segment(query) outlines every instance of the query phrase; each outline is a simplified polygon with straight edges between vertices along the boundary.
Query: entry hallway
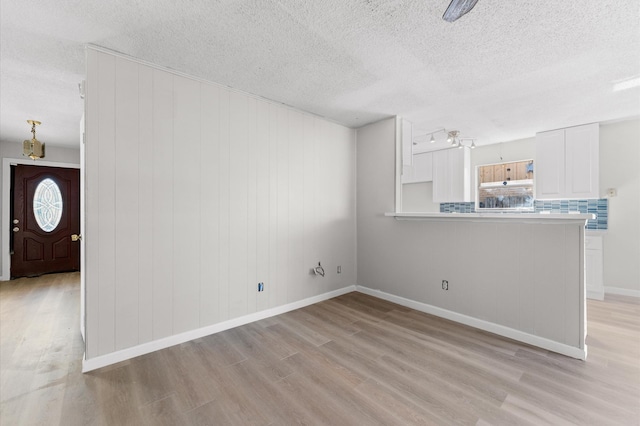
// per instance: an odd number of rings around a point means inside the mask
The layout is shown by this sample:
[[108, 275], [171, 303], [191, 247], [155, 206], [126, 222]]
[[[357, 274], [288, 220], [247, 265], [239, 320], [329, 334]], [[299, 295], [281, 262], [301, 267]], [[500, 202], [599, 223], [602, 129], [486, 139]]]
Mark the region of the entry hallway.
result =
[[192, 425], [241, 425], [330, 424], [334, 425], [475, 424], [552, 424], [637, 425], [640, 421], [640, 300], [632, 298], [608, 296], [604, 302], [588, 301], [589, 358], [586, 362], [567, 358], [358, 293], [352, 293], [305, 308], [160, 351], [83, 375], [80, 371], [83, 346], [79, 330], [79, 273], [70, 273], [0, 283], [1, 392], [0, 424], [5, 425]]

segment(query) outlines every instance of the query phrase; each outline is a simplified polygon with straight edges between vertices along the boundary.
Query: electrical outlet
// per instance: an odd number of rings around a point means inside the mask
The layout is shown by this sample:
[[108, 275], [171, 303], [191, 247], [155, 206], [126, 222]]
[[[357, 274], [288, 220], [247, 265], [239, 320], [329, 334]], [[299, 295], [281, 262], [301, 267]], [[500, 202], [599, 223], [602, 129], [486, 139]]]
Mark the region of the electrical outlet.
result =
[[444, 290], [448, 290], [449, 288], [448, 280], [442, 280], [442, 289]]
[[337, 274], [341, 274], [341, 266], [337, 266]]

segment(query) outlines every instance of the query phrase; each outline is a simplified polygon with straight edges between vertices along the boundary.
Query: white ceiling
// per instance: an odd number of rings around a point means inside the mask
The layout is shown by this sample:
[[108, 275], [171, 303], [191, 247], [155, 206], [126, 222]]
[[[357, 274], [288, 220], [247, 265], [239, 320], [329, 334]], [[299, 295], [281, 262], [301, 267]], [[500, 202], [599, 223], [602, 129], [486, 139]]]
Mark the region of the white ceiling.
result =
[[142, 0], [120, 1], [90, 0], [1, 0], [0, 61], [0, 140], [20, 142], [30, 137], [27, 119], [41, 120], [37, 138], [50, 145], [77, 146], [82, 103], [77, 86], [84, 76], [84, 44], [89, 43], [278, 101], [354, 128], [396, 114], [413, 121], [417, 135], [441, 127], [460, 130], [462, 137], [476, 137], [481, 145], [533, 136], [535, 132], [597, 121], [601, 122], [640, 116], [640, 86], [614, 92], [615, 83], [640, 77], [640, 2], [636, 0], [563, 1], [553, 0], [480, 0], [473, 10], [453, 24], [440, 19], [450, 0], [226, 0]]

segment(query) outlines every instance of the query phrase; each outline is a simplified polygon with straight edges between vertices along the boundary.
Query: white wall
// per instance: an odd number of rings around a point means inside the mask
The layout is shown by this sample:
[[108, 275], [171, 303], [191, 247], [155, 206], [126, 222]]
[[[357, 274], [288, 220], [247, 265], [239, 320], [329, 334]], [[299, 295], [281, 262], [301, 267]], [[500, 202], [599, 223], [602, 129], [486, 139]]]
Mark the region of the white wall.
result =
[[640, 296], [640, 133], [640, 120], [636, 119], [601, 125], [600, 130], [600, 190], [603, 195], [608, 187], [617, 189], [617, 196], [609, 199], [609, 208], [608, 229], [603, 237], [604, 275], [605, 291]]
[[[86, 105], [86, 224], [87, 358], [89, 359], [322, 294], [356, 283], [355, 206], [355, 131], [255, 97], [89, 48]], [[327, 273], [324, 278], [310, 275], [309, 270], [321, 260]], [[257, 293], [257, 282], [264, 282], [265, 292]], [[336, 266], [342, 265], [342, 274], [336, 274]]]
[[[358, 285], [427, 305], [434, 308], [456, 314], [458, 319], [469, 319], [477, 324], [484, 322], [576, 348], [582, 345], [580, 322], [582, 313], [581, 286], [582, 225], [470, 222], [398, 221], [383, 214], [394, 210], [395, 119], [388, 119], [357, 130], [357, 169]], [[443, 291], [440, 284], [443, 279], [449, 280], [449, 291]]]
[[[34, 164], [40, 164], [43, 162], [49, 162], [75, 164], [80, 164], [80, 152], [79, 148], [68, 148], [48, 145], [45, 140], [45, 157], [41, 160], [34, 161]], [[0, 141], [0, 164], [3, 164], [5, 158], [10, 159], [29, 160], [22, 155], [23, 146], [22, 141], [18, 142]], [[0, 258], [0, 276], [8, 278], [9, 274], [8, 265], [3, 265], [3, 260], [8, 256], [8, 252], [3, 252]], [[2, 205], [9, 206], [9, 193], [2, 194]], [[3, 170], [0, 174], [0, 188], [3, 188], [3, 176], [6, 172]], [[6, 244], [0, 244], [0, 247], [9, 246]], [[25, 129], [28, 130], [27, 126], [25, 121]], [[3, 232], [3, 238], [7, 234]], [[29, 138], [27, 133], [25, 139]], [[6, 266], [7, 270], [4, 269]]]

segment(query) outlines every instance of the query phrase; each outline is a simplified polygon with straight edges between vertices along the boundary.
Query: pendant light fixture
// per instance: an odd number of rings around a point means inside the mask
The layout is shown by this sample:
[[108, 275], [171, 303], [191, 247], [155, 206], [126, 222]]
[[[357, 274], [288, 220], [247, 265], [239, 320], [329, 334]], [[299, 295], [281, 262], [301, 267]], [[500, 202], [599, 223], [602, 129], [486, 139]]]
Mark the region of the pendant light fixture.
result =
[[436, 142], [436, 141], [433, 135], [442, 132], [447, 133], [446, 129], [442, 128], [435, 130], [432, 132], [425, 133], [417, 136], [413, 139], [413, 145], [417, 145], [418, 143], [417, 139], [426, 136], [430, 136], [429, 142], [432, 144]]
[[31, 132], [33, 136], [31, 140], [24, 140], [23, 145], [23, 155], [29, 157], [34, 160], [40, 158], [44, 158], [44, 144], [36, 139], [36, 126], [41, 124], [41, 122], [34, 120], [27, 120], [27, 124], [28, 123], [32, 125]]
[[[440, 129], [427, 133], [416, 136], [413, 140], [413, 145], [418, 145], [417, 139], [427, 136], [430, 136], [429, 142], [432, 144], [436, 142], [434, 134], [441, 132], [447, 133], [447, 143], [449, 143], [451, 147], [455, 147], [459, 148], [468, 147], [474, 150], [476, 147], [474, 138], [459, 138], [460, 132], [456, 130], [447, 131], [445, 128], [440, 128]], [[466, 141], [471, 141], [471, 145], [465, 145], [463, 142]]]
[[455, 130], [451, 130], [453, 131], [449, 131], [448, 134], [447, 142], [451, 144], [451, 146], [456, 146], [459, 144], [458, 139], [459, 131]]

